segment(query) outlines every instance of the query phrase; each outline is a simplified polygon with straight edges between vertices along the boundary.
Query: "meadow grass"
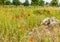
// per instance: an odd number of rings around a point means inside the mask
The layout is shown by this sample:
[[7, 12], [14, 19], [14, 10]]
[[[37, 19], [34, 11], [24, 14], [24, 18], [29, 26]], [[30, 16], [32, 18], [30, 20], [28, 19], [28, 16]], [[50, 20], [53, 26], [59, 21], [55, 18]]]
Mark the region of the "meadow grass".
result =
[[14, 6], [3, 6], [5, 7], [0, 6], [0, 42], [60, 42], [60, 26], [53, 26], [53, 28], [46, 28], [45, 26], [41, 26], [41, 24], [40, 24], [43, 19], [47, 17], [53, 17], [53, 16], [57, 18], [59, 21], [60, 19], [60, 7], [47, 7], [35, 6], [31, 6], [25, 7], [27, 6], [23, 7], [25, 6], [16, 6], [18, 7]]

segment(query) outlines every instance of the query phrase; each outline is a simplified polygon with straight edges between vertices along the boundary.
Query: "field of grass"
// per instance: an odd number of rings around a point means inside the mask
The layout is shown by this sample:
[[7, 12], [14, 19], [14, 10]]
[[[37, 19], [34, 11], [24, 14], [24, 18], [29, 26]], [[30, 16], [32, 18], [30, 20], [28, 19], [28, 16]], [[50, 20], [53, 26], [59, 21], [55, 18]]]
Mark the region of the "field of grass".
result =
[[45, 26], [41, 26], [41, 24], [40, 24], [43, 19], [47, 17], [53, 17], [53, 16], [57, 18], [59, 21], [60, 19], [60, 7], [47, 7], [35, 6], [31, 6], [25, 7], [27, 6], [23, 7], [25, 6], [16, 6], [18, 7], [14, 6], [3, 6], [5, 7], [0, 6], [0, 42], [60, 42], [60, 26], [53, 26], [53, 28], [46, 28]]

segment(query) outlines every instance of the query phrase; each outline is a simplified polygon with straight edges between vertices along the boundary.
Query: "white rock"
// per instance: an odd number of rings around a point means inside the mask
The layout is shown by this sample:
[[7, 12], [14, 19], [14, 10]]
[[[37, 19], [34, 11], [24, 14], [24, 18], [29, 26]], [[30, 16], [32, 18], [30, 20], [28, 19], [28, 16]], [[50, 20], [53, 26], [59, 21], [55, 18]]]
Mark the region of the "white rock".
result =
[[60, 24], [60, 21], [55, 18], [56, 17], [52, 17], [50, 20], [50, 24], [52, 25], [53, 24]]
[[41, 23], [41, 24], [46, 25], [47, 25], [47, 24], [50, 20], [50, 18], [48, 17], [44, 19]]
[[48, 17], [44, 19], [41, 23], [43, 25], [47, 26], [51, 25], [52, 27], [53, 24], [58, 25], [56, 24], [60, 24], [60, 21], [55, 18], [56, 17], [50, 17], [52, 18]]

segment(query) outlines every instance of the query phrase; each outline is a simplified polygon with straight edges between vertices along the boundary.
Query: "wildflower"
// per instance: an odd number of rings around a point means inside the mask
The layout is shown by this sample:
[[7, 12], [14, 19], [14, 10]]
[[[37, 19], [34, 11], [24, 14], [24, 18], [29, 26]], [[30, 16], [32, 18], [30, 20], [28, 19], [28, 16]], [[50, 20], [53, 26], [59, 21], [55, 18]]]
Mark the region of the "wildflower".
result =
[[33, 42], [33, 38], [31, 36], [29, 39], [29, 42]]
[[18, 17], [20, 16], [16, 16], [16, 19], [20, 18]]
[[40, 14], [40, 10], [38, 10], [38, 14]]
[[46, 12], [50, 14], [50, 11], [49, 10]]
[[21, 28], [22, 29], [20, 25], [18, 25], [18, 28], [21, 32]]
[[30, 16], [30, 13], [28, 13], [28, 16]]

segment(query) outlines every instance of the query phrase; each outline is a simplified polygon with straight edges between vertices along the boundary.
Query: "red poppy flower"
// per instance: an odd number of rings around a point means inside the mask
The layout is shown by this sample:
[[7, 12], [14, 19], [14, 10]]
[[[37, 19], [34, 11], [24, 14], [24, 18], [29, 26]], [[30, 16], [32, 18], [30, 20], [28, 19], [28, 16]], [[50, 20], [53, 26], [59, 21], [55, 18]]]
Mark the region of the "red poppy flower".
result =
[[31, 36], [29, 39], [29, 42], [33, 42], [33, 38]]
[[21, 26], [18, 26], [18, 29], [21, 31], [22, 30]]
[[47, 12], [50, 14], [50, 13], [49, 9]]
[[28, 13], [28, 16], [30, 16], [30, 13]]
[[16, 16], [16, 19], [20, 18], [18, 17], [20, 16]]
[[38, 14], [40, 14], [40, 10], [38, 10]]

